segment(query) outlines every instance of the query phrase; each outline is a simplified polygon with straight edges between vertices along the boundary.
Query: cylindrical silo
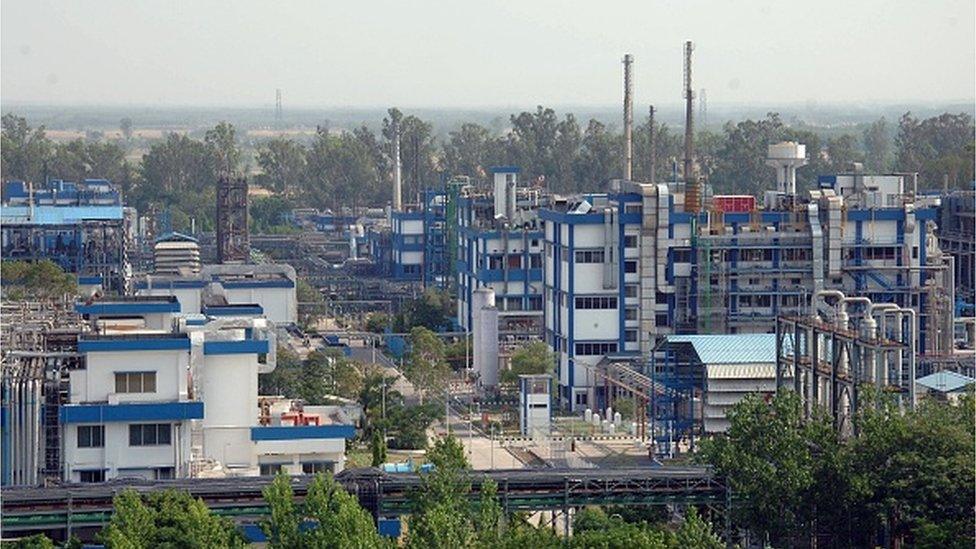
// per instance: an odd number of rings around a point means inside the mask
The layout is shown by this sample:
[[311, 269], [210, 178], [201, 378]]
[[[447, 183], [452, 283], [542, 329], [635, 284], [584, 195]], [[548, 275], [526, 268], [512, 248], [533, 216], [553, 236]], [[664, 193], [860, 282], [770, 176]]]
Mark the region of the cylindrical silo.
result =
[[473, 354], [473, 368], [478, 373], [482, 387], [493, 387], [497, 385], [499, 377], [498, 366], [498, 312], [495, 306], [495, 297], [494, 290], [487, 288], [480, 288], [473, 291], [471, 303], [472, 312]]

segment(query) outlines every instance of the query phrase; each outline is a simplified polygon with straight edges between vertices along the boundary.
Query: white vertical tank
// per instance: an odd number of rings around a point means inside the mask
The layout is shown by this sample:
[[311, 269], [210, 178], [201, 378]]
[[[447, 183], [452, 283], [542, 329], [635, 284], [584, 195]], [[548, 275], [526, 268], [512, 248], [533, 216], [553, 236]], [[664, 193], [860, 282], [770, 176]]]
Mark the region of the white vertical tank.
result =
[[806, 165], [807, 161], [805, 145], [790, 141], [784, 141], [779, 143], [769, 145], [766, 164], [775, 168], [776, 172], [778, 191], [790, 195], [796, 195], [796, 169]]
[[471, 303], [472, 311], [473, 361], [473, 370], [479, 374], [481, 387], [493, 387], [497, 385], [499, 377], [498, 366], [498, 311], [495, 305], [495, 291], [486, 287], [473, 290]]

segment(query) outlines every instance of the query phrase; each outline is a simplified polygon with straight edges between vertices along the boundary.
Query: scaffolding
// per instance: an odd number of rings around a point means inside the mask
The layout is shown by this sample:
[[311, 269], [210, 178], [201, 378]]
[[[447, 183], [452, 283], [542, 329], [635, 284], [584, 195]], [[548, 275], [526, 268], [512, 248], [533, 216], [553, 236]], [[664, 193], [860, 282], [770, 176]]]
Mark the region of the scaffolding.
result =
[[248, 185], [245, 177], [235, 178], [223, 176], [218, 180], [216, 209], [217, 217], [216, 235], [217, 241], [217, 262], [222, 263], [247, 263], [250, 258], [250, 250], [248, 220]]
[[649, 414], [651, 423], [651, 431], [658, 454], [672, 456], [680, 451], [695, 451], [697, 441], [704, 434], [702, 403], [702, 395], [705, 384], [705, 369], [691, 345], [668, 345], [665, 337], [656, 342], [650, 355], [648, 367], [651, 381], [655, 388], [651, 395]]

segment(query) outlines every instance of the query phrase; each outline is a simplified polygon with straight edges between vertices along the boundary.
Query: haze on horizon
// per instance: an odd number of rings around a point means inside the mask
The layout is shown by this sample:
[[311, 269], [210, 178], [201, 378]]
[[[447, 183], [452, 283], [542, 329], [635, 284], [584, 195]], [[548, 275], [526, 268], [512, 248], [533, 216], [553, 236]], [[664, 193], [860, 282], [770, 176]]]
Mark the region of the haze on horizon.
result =
[[751, 0], [732, 2], [673, 1], [583, 2], [569, 6], [556, 0], [504, 1], [473, 4], [444, 0], [333, 2], [135, 2], [119, 0], [64, 2], [5, 0], [0, 5], [0, 95], [4, 104], [245, 106], [272, 104], [276, 87], [282, 89], [286, 107], [499, 107], [513, 105], [612, 105], [621, 102], [621, 55], [634, 53], [636, 102], [675, 103], [681, 100], [683, 40], [695, 41], [694, 88], [706, 88], [711, 104], [797, 103], [887, 103], [972, 101], [976, 84], [973, 0], [913, 2], [823, 0], [803, 3]]

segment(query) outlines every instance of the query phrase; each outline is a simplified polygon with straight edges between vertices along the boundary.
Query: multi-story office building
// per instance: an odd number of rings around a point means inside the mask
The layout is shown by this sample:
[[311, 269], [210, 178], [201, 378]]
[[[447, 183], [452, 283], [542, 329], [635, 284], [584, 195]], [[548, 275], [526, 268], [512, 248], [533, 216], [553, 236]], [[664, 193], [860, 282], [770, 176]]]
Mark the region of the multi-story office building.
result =
[[[942, 279], [947, 267], [934, 235], [937, 201], [917, 196], [908, 176], [847, 174], [820, 178], [820, 188], [800, 197], [791, 188], [795, 177], [786, 161], [778, 173], [779, 190], [767, 192], [763, 206], [743, 209], [733, 197], [714, 197], [703, 212], [686, 206], [683, 185], [618, 182], [611, 193], [555, 202], [538, 214], [545, 222], [545, 339], [558, 354], [560, 397], [570, 407], [602, 407], [602, 396], [595, 389], [594, 368], [603, 361], [629, 362], [644, 369], [655, 340], [661, 335], [675, 333], [739, 333], [772, 332], [777, 315], [806, 315], [818, 291], [837, 288], [848, 294], [915, 308], [920, 312], [918, 349], [922, 353], [946, 350], [947, 318], [942, 309], [953, 300]], [[802, 156], [802, 146], [779, 144], [779, 148], [788, 148]]]
[[542, 331], [543, 291], [542, 285], [543, 263], [542, 253], [544, 234], [538, 211], [546, 198], [539, 189], [518, 187], [518, 168], [510, 167], [493, 168], [493, 185], [490, 191], [470, 186], [460, 190], [457, 211], [457, 258], [456, 262], [458, 303], [457, 322], [465, 330], [472, 329], [473, 316], [472, 306], [473, 292], [481, 287], [493, 290], [499, 318], [499, 333], [503, 335], [537, 337]]

